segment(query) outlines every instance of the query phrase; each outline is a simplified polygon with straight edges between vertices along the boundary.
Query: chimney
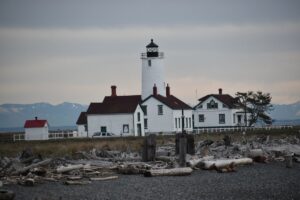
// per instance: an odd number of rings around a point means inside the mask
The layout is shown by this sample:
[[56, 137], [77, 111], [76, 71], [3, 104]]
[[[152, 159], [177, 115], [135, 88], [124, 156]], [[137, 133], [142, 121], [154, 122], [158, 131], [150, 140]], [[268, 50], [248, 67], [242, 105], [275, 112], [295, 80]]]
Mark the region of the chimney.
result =
[[38, 120], [38, 117], [35, 117], [35, 120]]
[[156, 84], [154, 84], [153, 91], [153, 95], [156, 96], [157, 94], [157, 89]]
[[166, 90], [166, 97], [169, 97], [170, 95], [170, 88], [168, 84], [167, 83]]
[[222, 88], [217, 89], [219, 90], [219, 95], [222, 95]]
[[111, 85], [111, 95], [112, 97], [116, 97], [117, 96], [116, 89], [117, 88], [114, 84], [112, 87]]

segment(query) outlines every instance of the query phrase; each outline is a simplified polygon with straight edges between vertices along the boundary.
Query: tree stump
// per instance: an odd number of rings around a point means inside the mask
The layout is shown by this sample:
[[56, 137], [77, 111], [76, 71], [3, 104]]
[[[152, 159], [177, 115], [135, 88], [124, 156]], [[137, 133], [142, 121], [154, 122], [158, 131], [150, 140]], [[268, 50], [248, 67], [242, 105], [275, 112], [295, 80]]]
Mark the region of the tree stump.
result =
[[144, 141], [142, 157], [142, 159], [144, 162], [153, 161], [155, 159], [156, 151], [156, 135], [152, 134], [151, 134], [145, 138]]
[[175, 143], [175, 151], [177, 156], [179, 154], [180, 138], [185, 137], [187, 139], [186, 144], [186, 153], [193, 155], [195, 154], [195, 148], [194, 139], [194, 135], [186, 134], [187, 133], [181, 134], [183, 133], [178, 133], [176, 134]]
[[194, 139], [194, 135], [190, 134], [187, 134], [187, 153], [193, 155], [195, 155], [195, 148]]
[[183, 136], [179, 138], [179, 163], [180, 167], [185, 167], [186, 165], [186, 161], [187, 145], [187, 139], [185, 135], [183, 135]]

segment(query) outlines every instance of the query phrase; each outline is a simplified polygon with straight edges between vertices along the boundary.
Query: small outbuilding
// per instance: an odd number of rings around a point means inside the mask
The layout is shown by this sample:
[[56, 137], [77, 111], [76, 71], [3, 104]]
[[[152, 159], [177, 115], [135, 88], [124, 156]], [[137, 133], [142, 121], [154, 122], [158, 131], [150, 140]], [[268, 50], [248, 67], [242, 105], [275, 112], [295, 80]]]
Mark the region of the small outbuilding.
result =
[[25, 140], [48, 140], [49, 138], [48, 124], [47, 120], [42, 120], [35, 117], [35, 119], [33, 120], [26, 120], [24, 127], [25, 129]]

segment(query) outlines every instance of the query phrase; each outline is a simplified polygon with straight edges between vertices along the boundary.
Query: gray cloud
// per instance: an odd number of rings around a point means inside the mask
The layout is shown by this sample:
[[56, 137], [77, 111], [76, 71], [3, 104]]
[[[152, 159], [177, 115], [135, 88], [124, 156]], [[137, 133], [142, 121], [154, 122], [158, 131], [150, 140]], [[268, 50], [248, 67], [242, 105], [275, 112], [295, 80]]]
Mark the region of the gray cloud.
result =
[[134, 0], [124, 1], [118, 1], [90, 0], [86, 1], [76, 0], [54, 0], [50, 1], [44, 0], [28, 0], [24, 1], [14, 0], [4, 0], [0, 2], [0, 26], [12, 27], [67, 27], [71, 28], [76, 27], [122, 27], [142, 25], [143, 26], [159, 26], [203, 24], [219, 24], [230, 23], [234, 24], [253, 23], [268, 23], [276, 21], [286, 22], [287, 21], [296, 21], [300, 19], [299, 9], [300, 7], [300, 2], [296, 0], [263, 0], [229, 0], [225, 1], [219, 0], [202, 1], [196, 0], [182, 1], [178, 0], [172, 1], [161, 1], [157, 0], [147, 1]]
[[259, 90], [272, 93], [274, 102], [281, 103], [291, 103], [300, 99], [300, 66], [300, 36], [299, 5], [298, 1], [219, 1], [149, 1], [119, 1], [62, 1], [0, 1], [0, 103], [10, 102], [15, 103], [29, 103], [41, 101], [56, 103], [67, 101], [77, 102], [86, 104], [92, 101], [101, 101], [104, 96], [110, 94], [110, 85], [117, 84], [119, 94], [139, 94], [141, 74], [139, 54], [145, 51], [145, 46], [152, 37], [160, 45], [160, 49], [165, 52], [166, 79], [171, 85], [173, 93], [187, 102], [195, 103], [196, 98], [216, 91], [221, 86], [226, 92], [233, 94], [238, 91]]

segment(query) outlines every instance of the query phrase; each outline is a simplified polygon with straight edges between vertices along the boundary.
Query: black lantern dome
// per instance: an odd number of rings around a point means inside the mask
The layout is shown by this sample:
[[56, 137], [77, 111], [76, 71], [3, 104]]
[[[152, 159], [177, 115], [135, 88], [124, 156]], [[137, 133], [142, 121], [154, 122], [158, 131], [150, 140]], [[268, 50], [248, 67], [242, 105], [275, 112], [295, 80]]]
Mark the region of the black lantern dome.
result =
[[151, 42], [146, 46], [147, 52], [147, 57], [158, 57], [158, 45], [153, 42], [153, 39], [151, 39]]

